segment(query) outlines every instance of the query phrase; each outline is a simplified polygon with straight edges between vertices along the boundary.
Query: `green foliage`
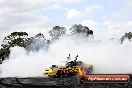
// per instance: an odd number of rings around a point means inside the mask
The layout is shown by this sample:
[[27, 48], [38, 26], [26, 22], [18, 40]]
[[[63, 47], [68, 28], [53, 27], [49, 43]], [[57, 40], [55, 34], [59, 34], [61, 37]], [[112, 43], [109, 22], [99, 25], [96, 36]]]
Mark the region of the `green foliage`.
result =
[[48, 40], [46, 40], [43, 34], [40, 33], [38, 34], [33, 37], [27, 39], [26, 44], [27, 42], [26, 48], [29, 52], [31, 50], [34, 51], [39, 51], [37, 50], [44, 48], [42, 49], [47, 49], [48, 47]]
[[[29, 38], [28, 37], [28, 33], [24, 32], [14, 32], [9, 35], [8, 36], [4, 38], [3, 43], [1, 46], [2, 48], [0, 50], [0, 61], [1, 59], [4, 60], [6, 58], [8, 58], [10, 54], [10, 48], [16, 46], [24, 47], [27, 51], [29, 51], [33, 50], [38, 51], [38, 50], [43, 48], [44, 49], [48, 49], [50, 43], [55, 40], [58, 39], [60, 38], [58, 37], [65, 35], [66, 33], [66, 28], [64, 27], [57, 26], [53, 27], [53, 29], [49, 31], [50, 37], [51, 35], [51, 40], [46, 40], [43, 34], [41, 33], [38, 34], [33, 37]], [[78, 25], [77, 24], [73, 25], [70, 29], [72, 32], [73, 33], [83, 33], [88, 36], [89, 34], [93, 34], [93, 31], [91, 30], [89, 30], [89, 28], [85, 26], [83, 26], [80, 24]]]
[[18, 37], [23, 36], [27, 36], [29, 35], [25, 32], [15, 32], [11, 33], [11, 36], [15, 36], [13, 37], [18, 36], [20, 36]]
[[125, 33], [125, 35], [121, 37], [120, 42], [121, 40], [121, 45], [123, 43], [124, 39], [129, 39], [131, 41], [132, 36], [132, 32], [128, 32], [130, 33]]
[[49, 31], [50, 35], [52, 37], [51, 41], [52, 40], [58, 39], [61, 35], [62, 36], [66, 34], [66, 30], [65, 27], [64, 27], [57, 26], [53, 27], [53, 29]]
[[2, 48], [0, 50], [0, 59], [4, 60], [5, 58], [9, 56], [10, 52], [10, 47], [18, 46], [22, 47], [26, 47], [26, 42], [27, 38], [24, 38], [29, 35], [25, 32], [14, 32], [12, 33], [10, 34], [12, 35], [8, 35], [8, 36], [4, 38], [3, 43], [1, 46]]
[[28, 34], [25, 32], [14, 32], [12, 33], [6, 37], [4, 38], [3, 43], [1, 46], [3, 47], [0, 49], [0, 59], [4, 60], [4, 59], [9, 57], [10, 51], [10, 47], [18, 46], [23, 47], [27, 50], [29, 51], [32, 50], [36, 50], [34, 51], [41, 49], [39, 48], [46, 47], [47, 49], [49, 41], [45, 39], [43, 34], [40, 33], [34, 36], [35, 37], [28, 38]]
[[0, 52], [0, 59], [4, 60], [5, 58], [9, 56], [10, 52], [10, 50], [8, 49], [1, 49]]
[[89, 30], [89, 28], [85, 26], [82, 26], [80, 23], [79, 25], [75, 24], [70, 28], [70, 29], [72, 33], [82, 33], [86, 35], [87, 36], [91, 34], [92, 35], [93, 35], [93, 31], [91, 30]]

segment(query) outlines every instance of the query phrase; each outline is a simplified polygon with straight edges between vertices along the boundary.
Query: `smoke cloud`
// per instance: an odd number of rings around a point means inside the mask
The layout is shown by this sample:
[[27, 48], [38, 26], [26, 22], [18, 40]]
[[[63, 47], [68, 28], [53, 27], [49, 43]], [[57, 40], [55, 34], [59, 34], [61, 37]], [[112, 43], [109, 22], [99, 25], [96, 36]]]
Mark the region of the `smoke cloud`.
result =
[[0, 72], [0, 77], [34, 77], [43, 76], [43, 73], [44, 69], [54, 64], [59, 65], [64, 65], [67, 58], [68, 54], [71, 54], [71, 57], [74, 61], [75, 56], [78, 55], [78, 60], [80, 60], [86, 63], [93, 64], [94, 68], [93, 74], [99, 73], [100, 74], [131, 74], [132, 72], [132, 63], [131, 65], [132, 59], [132, 53], [131, 55], [132, 49], [132, 42], [130, 42], [127, 40], [121, 45], [119, 41], [116, 39], [110, 40], [106, 40], [102, 41], [92, 37], [87, 38], [81, 35], [71, 35], [69, 36], [65, 36], [58, 38], [60, 39], [55, 41], [49, 46], [48, 50], [43, 49], [44, 47], [40, 50], [36, 52], [27, 52], [24, 48], [16, 46], [16, 47], [11, 48], [11, 53], [9, 57], [9, 59], [5, 60], [1, 66], [0, 64], [1, 74]]

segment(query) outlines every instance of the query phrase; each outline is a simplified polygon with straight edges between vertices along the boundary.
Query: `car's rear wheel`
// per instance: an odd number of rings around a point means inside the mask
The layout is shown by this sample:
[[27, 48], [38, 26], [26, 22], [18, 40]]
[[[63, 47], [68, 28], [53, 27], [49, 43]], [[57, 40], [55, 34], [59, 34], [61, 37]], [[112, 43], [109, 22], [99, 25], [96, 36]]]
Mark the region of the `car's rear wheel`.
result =
[[86, 78], [83, 76], [78, 76], [77, 79], [78, 84], [81, 84], [79, 85], [84, 84], [86, 83]]
[[86, 82], [86, 81], [85, 77], [81, 77], [80, 82], [80, 84], [85, 84]]
[[65, 74], [63, 70], [58, 70], [56, 75], [58, 75], [56, 76], [60, 78], [64, 77]]

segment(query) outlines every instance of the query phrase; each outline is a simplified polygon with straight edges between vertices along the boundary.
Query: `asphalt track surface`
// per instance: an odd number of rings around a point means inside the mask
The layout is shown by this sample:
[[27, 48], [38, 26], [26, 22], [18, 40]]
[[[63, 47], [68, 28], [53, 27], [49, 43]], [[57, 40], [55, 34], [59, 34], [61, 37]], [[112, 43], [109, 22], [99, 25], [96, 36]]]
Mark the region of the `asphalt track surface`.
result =
[[130, 75], [130, 77], [131, 79], [129, 83], [88, 83], [81, 85], [77, 83], [77, 81], [76, 77], [70, 78], [57, 78], [41, 77], [37, 77], [21, 78], [0, 78], [0, 88], [132, 88], [132, 75]]

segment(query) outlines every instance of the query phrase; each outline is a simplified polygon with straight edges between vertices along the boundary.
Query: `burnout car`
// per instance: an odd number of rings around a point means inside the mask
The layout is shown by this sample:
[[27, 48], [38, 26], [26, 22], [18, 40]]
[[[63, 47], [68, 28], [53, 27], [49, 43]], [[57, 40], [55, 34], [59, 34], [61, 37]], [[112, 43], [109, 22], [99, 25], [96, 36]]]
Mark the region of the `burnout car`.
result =
[[47, 69], [45, 69], [44, 74], [45, 75], [47, 75], [51, 77], [69, 77], [77, 75], [91, 74], [93, 70], [93, 65], [91, 64], [87, 64], [81, 61], [77, 61], [76, 60], [68, 62], [63, 66], [61, 66], [53, 65]]

